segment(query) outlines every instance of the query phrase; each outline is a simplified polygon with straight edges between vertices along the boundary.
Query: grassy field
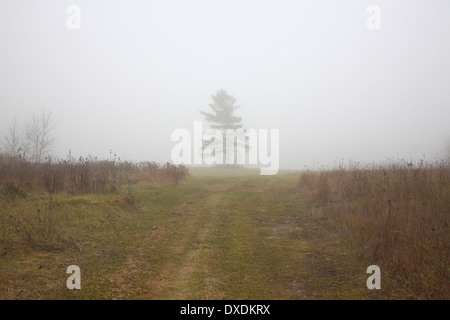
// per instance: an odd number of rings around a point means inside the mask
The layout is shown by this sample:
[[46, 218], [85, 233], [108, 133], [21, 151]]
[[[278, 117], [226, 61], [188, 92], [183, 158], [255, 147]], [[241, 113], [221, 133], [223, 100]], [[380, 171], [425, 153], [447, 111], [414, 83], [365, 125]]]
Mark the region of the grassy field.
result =
[[[233, 170], [191, 169], [191, 176], [175, 185], [121, 187], [117, 193], [84, 195], [52, 194], [34, 192], [13, 197], [2, 195], [0, 199], [0, 299], [373, 299], [402, 298], [391, 290], [388, 283], [384, 283], [382, 269], [382, 290], [369, 291], [366, 286], [366, 268], [374, 262], [366, 257], [361, 258], [343, 237], [334, 216], [326, 214], [309, 195], [299, 188], [299, 172], [282, 172], [275, 176], [260, 176], [257, 170]], [[81, 290], [68, 290], [66, 286], [66, 269], [70, 264], [81, 267]]]

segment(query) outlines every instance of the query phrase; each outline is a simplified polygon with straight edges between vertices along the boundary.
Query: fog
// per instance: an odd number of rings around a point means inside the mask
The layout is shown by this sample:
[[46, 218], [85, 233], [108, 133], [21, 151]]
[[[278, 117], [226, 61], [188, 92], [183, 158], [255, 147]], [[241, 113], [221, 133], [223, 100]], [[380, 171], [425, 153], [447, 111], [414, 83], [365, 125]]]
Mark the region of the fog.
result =
[[[34, 111], [51, 110], [56, 124], [54, 134], [57, 142], [52, 154], [63, 159], [70, 151], [74, 157], [90, 155], [107, 158], [111, 150], [124, 160], [171, 162], [172, 132], [180, 127], [192, 131], [195, 121], [203, 120], [200, 110], [208, 111], [212, 94], [222, 88], [235, 97], [240, 108], [236, 112], [246, 129], [280, 129], [280, 169], [301, 169], [351, 160], [366, 162], [394, 159], [418, 160], [444, 156], [450, 142], [450, 4], [449, 0], [421, 1], [358, 1], [299, 1], [220, 1], [212, 0], [156, 1], [76, 1], [1, 0], [0, 8], [0, 130], [6, 128], [8, 119], [27, 119]], [[369, 30], [367, 21], [371, 15], [366, 9], [372, 4], [380, 8], [380, 29]], [[71, 4], [80, 8], [80, 29], [68, 29], [67, 22], [72, 15], [66, 11]]]

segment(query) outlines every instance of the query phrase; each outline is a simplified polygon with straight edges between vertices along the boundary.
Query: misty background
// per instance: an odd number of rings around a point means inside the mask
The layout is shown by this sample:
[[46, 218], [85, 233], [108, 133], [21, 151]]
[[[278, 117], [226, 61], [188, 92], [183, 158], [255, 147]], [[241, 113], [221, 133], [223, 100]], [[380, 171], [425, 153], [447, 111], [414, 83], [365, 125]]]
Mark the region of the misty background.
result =
[[[111, 150], [124, 160], [170, 162], [171, 149], [176, 143], [169, 140], [174, 129], [183, 128], [193, 131], [194, 121], [203, 119], [199, 111], [208, 109], [212, 94], [221, 88], [234, 96], [241, 108], [236, 111], [245, 128], [280, 129], [280, 169], [296, 169], [351, 160], [364, 162], [394, 159], [419, 160], [445, 156], [450, 142], [450, 0], [424, 1], [334, 1], [244, 1], [191, 0], [187, 1], [78, 1], [0, 0], [0, 130], [15, 118], [26, 121], [34, 111], [51, 110], [56, 126], [54, 155], [63, 158], [70, 152], [76, 157], [90, 155], [107, 158]], [[370, 4], [381, 8], [381, 30], [369, 30], [366, 25], [369, 14], [365, 11]], [[77, 5], [81, 10], [81, 30], [68, 30], [68, 5]]]

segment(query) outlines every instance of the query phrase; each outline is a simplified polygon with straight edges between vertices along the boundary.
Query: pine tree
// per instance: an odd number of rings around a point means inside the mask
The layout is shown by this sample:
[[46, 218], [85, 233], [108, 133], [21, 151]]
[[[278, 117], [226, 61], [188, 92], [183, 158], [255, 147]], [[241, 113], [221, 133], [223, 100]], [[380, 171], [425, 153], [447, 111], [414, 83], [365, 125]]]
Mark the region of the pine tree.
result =
[[[225, 142], [226, 130], [229, 129], [235, 130], [243, 127], [241, 123], [242, 118], [234, 115], [235, 111], [240, 107], [236, 105], [236, 100], [233, 96], [228, 94], [226, 91], [221, 89], [216, 92], [216, 94], [211, 96], [213, 102], [209, 105], [213, 112], [208, 112], [200, 111], [201, 114], [205, 116], [205, 120], [211, 123], [211, 128], [220, 130], [224, 138], [223, 143], [223, 149], [225, 160], [227, 151]], [[208, 142], [204, 141], [204, 148], [206, 143]], [[235, 156], [236, 158], [236, 151]]]
[[216, 94], [211, 96], [213, 101], [209, 106], [210, 106], [214, 113], [203, 112], [205, 111], [200, 111], [200, 113], [206, 117], [206, 121], [212, 123], [211, 127], [223, 131], [227, 129], [235, 129], [242, 128], [241, 119], [240, 117], [234, 116], [234, 112], [240, 107], [236, 105], [236, 99], [232, 96], [228, 94], [225, 90], [220, 90], [216, 92]]

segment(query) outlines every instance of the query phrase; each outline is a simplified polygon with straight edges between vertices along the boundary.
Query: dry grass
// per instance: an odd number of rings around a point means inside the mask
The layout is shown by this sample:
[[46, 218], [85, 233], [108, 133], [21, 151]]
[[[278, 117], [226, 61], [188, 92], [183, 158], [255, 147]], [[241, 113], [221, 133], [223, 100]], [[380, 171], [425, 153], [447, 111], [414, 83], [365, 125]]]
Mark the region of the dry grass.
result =
[[384, 291], [389, 298], [446, 299], [450, 298], [449, 269], [450, 241], [448, 228], [450, 215], [450, 168], [447, 163], [439, 162], [428, 164], [422, 162], [415, 166], [410, 163], [401, 163], [360, 166], [353, 164], [333, 170], [318, 172], [306, 172], [301, 175], [298, 184], [299, 189], [326, 215], [333, 219], [341, 235], [358, 254], [363, 262], [380, 265], [385, 286]]
[[[135, 207], [136, 195], [131, 192], [131, 185], [144, 182], [153, 186], [158, 185], [178, 184], [180, 180], [186, 178], [188, 174], [187, 168], [183, 166], [176, 166], [169, 164], [161, 165], [151, 162], [134, 163], [80, 158], [54, 162], [50, 160], [44, 163], [31, 162], [17, 157], [2, 156], [0, 160], [0, 258], [19, 251], [32, 248], [59, 249], [66, 246], [73, 246], [73, 241], [67, 239], [67, 230], [71, 225], [71, 221], [82, 221], [86, 215], [79, 207], [92, 213], [86, 219], [90, 224], [94, 223], [97, 215], [102, 214], [108, 215], [117, 208]], [[112, 196], [108, 202], [91, 203], [89, 196]], [[89, 198], [78, 201], [77, 197], [83, 195]]]
[[177, 184], [189, 174], [185, 166], [176, 166], [169, 163], [162, 165], [152, 162], [131, 163], [127, 162], [120, 163], [108, 160], [98, 160], [94, 158], [85, 158], [62, 160], [55, 161], [51, 159], [43, 163], [30, 162], [19, 157], [1, 156], [0, 161], [0, 185], [4, 192], [12, 196], [29, 191], [43, 191], [51, 193], [64, 192], [72, 194], [105, 193], [115, 192], [121, 184], [134, 184], [140, 181], [163, 184]]

